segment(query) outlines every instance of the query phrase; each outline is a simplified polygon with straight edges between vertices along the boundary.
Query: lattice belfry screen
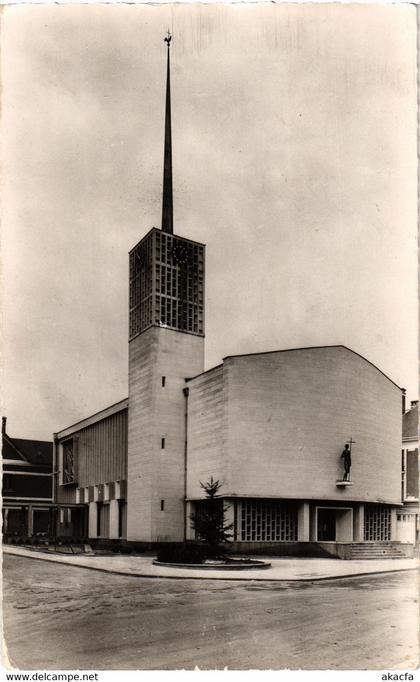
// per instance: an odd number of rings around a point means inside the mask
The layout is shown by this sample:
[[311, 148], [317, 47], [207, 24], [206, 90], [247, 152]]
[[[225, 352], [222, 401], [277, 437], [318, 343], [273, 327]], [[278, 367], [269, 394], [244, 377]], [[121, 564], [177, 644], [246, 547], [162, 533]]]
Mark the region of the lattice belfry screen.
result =
[[241, 507], [241, 532], [240, 536], [242, 541], [255, 541], [264, 542], [287, 541], [297, 541], [297, 512], [295, 508], [275, 502], [242, 502]]
[[130, 254], [130, 326], [129, 333], [130, 339], [152, 325], [163, 326], [199, 335], [204, 335], [204, 246], [200, 244], [165, 233], [154, 229], [146, 238], [135, 247]]
[[152, 233], [149, 237], [136, 246], [130, 254], [130, 277], [129, 308], [130, 312], [129, 323], [130, 326], [129, 333], [130, 339], [148, 327], [153, 323], [153, 293], [152, 289], [153, 283], [153, 240]]
[[370, 507], [366, 506], [365, 509], [364, 536], [365, 541], [387, 541], [391, 539], [391, 512], [389, 508], [384, 506], [378, 506]]
[[155, 323], [196, 334], [202, 335], [204, 331], [204, 246], [163, 233], [156, 233], [156, 294]]

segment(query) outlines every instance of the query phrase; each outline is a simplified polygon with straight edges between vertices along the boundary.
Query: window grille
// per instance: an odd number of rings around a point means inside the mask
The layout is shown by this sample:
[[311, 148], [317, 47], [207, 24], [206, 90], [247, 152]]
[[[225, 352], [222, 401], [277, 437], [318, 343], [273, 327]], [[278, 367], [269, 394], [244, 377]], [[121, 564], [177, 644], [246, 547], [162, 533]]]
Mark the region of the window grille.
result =
[[257, 501], [253, 502], [242, 502], [241, 507], [241, 532], [240, 530], [241, 541], [258, 542], [297, 541], [297, 511], [295, 507], [276, 502], [264, 502]]
[[365, 541], [387, 541], [391, 540], [391, 512], [390, 508], [383, 506], [365, 506], [364, 537]]

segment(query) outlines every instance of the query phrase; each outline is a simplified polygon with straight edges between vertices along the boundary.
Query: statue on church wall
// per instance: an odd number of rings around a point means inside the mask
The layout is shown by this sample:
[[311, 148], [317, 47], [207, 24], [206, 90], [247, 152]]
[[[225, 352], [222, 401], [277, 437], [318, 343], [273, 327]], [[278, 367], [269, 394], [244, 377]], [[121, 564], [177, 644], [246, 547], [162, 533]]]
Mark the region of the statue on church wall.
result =
[[353, 441], [351, 440], [350, 442], [345, 444], [345, 447], [341, 455], [341, 457], [343, 460], [344, 471], [343, 476], [343, 481], [350, 481], [351, 458], [351, 445]]

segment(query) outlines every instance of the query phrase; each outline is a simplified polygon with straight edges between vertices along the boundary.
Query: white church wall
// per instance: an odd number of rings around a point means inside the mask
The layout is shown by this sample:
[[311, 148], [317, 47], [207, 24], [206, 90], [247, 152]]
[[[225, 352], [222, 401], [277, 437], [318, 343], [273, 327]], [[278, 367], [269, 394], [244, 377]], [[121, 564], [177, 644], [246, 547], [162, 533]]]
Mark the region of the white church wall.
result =
[[[225, 454], [230, 473], [229, 487], [224, 493], [244, 496], [369, 501], [399, 504], [400, 490], [401, 396], [399, 388], [370, 363], [344, 347], [329, 347], [226, 358], [224, 365], [227, 424]], [[345, 443], [351, 436], [357, 443], [353, 446], [351, 477], [354, 484], [345, 489], [336, 488], [336, 480], [342, 478], [342, 464], [340, 455]]]
[[187, 497], [203, 497], [203, 491], [199, 483], [209, 480], [212, 475], [215, 480], [219, 479], [223, 486], [220, 492], [225, 492], [229, 486], [227, 461], [224, 456], [225, 418], [225, 403], [223, 389], [223, 366], [219, 366], [188, 382], [189, 393], [188, 402], [188, 450], [187, 483]]

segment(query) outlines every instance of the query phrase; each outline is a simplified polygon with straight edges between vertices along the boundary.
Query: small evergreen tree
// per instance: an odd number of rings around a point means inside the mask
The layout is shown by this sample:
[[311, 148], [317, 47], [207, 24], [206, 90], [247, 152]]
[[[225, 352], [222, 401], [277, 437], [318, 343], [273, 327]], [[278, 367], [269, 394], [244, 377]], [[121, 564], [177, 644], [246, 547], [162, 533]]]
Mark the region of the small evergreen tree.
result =
[[215, 481], [212, 476], [206, 483], [199, 482], [207, 498], [201, 503], [197, 512], [190, 517], [198, 538], [207, 548], [209, 556], [215, 557], [223, 555], [222, 546], [230, 542], [232, 531], [234, 524], [227, 524], [225, 516], [226, 512], [222, 499], [218, 497], [218, 493], [222, 485], [219, 480]]

